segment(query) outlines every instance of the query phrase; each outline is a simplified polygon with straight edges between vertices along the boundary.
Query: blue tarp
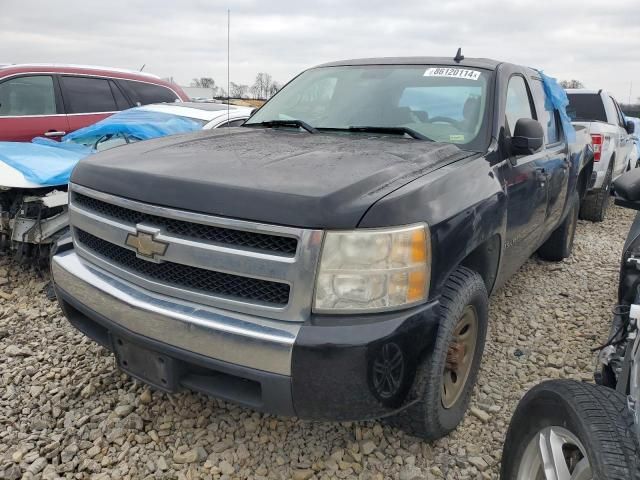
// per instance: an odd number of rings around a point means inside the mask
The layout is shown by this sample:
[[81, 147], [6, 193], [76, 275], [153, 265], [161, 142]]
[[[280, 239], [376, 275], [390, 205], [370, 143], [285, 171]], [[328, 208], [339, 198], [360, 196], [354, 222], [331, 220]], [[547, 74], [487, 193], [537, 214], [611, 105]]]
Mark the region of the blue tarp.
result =
[[76, 143], [93, 144], [103, 136], [111, 134], [122, 134], [142, 140], [146, 140], [171, 135], [191, 132], [202, 128], [202, 124], [196, 120], [171, 114], [147, 110], [143, 106], [123, 111], [94, 124], [71, 133], [62, 138], [62, 142], [71, 141]]
[[27, 180], [42, 186], [56, 186], [68, 183], [71, 172], [79, 160], [87, 156], [87, 152], [78, 152], [72, 150], [31, 143], [7, 142], [0, 142], [0, 160], [10, 166], [21, 172]]
[[555, 78], [546, 75], [541, 70], [537, 70], [541, 77], [545, 94], [545, 108], [548, 110], [557, 109], [560, 115], [562, 127], [568, 143], [574, 142], [576, 138], [575, 130], [573, 126], [570, 118], [565, 108], [570, 104], [565, 90], [560, 85]]
[[107, 135], [119, 134], [139, 141], [171, 135], [190, 132], [201, 129], [202, 125], [199, 121], [166, 113], [151, 111], [141, 107], [120, 112], [101, 121], [67, 135], [59, 142], [40, 137], [33, 139], [31, 143], [0, 142], [0, 160], [19, 171], [31, 182], [44, 186], [56, 186], [68, 183], [71, 172], [79, 160], [95, 152], [94, 147], [96, 142]]

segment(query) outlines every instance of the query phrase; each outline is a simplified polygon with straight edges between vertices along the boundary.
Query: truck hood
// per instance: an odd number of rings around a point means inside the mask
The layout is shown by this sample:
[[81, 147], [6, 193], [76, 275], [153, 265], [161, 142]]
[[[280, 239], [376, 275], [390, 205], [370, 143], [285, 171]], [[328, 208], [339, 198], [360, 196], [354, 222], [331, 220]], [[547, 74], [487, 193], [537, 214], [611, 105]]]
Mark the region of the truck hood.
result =
[[394, 137], [357, 134], [312, 134], [281, 130], [239, 127], [164, 138], [111, 149], [82, 160], [73, 171], [71, 182], [107, 193], [157, 205], [260, 222], [311, 228], [354, 228], [371, 205], [384, 196], [417, 178], [443, 166], [474, 154], [459, 149], [454, 145]]

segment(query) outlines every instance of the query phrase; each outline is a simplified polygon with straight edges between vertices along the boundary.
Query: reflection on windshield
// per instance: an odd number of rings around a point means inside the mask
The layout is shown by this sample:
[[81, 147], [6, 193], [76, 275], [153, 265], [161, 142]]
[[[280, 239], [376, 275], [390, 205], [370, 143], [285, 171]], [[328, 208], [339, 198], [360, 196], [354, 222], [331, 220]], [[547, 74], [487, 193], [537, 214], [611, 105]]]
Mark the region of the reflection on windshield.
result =
[[460, 144], [472, 149], [481, 149], [487, 128], [483, 123], [490, 72], [466, 67], [441, 67], [406, 65], [367, 66], [324, 67], [308, 70], [295, 79], [253, 116], [246, 125], [282, 120], [300, 120], [318, 129], [330, 129], [347, 130], [351, 127], [389, 127], [414, 131], [424, 137], [441, 142]]

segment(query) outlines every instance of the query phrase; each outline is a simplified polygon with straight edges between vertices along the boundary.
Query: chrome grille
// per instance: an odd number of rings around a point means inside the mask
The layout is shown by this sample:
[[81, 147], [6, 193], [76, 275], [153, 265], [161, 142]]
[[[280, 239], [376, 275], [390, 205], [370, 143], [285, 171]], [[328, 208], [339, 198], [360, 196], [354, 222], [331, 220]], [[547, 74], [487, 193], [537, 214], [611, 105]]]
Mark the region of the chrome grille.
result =
[[[108, 194], [70, 183], [69, 220], [77, 254], [86, 262], [121, 279], [158, 294], [179, 298], [190, 302], [278, 320], [301, 322], [309, 318], [311, 308], [315, 273], [322, 241], [323, 231], [273, 225], [208, 215], [147, 204]], [[136, 246], [126, 239], [131, 235], [137, 237], [142, 232], [168, 247], [163, 252], [150, 259], [141, 255]]]
[[168, 233], [179, 235], [198, 240], [203, 240], [238, 247], [293, 256], [297, 248], [297, 239], [289, 237], [263, 234], [219, 227], [156, 216], [112, 204], [78, 193], [73, 193], [73, 202], [84, 209], [112, 219], [134, 224], [145, 223], [152, 225], [162, 225]]
[[84, 247], [119, 266], [150, 278], [181, 288], [193, 289], [205, 293], [210, 293], [278, 305], [287, 305], [290, 287], [286, 284], [212, 271], [190, 266], [177, 264], [171, 262], [155, 263], [138, 258], [133, 251], [108, 242], [79, 229], [76, 232], [76, 240]]

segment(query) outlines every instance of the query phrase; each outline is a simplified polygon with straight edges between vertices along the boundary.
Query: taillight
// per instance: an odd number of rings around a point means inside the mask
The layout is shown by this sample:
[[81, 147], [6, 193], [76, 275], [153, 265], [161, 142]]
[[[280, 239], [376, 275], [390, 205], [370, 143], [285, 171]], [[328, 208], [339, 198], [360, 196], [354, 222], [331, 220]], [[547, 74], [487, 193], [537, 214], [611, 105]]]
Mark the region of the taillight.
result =
[[594, 161], [596, 162], [600, 161], [601, 157], [603, 140], [603, 135], [599, 134], [591, 134], [591, 141], [594, 153]]

